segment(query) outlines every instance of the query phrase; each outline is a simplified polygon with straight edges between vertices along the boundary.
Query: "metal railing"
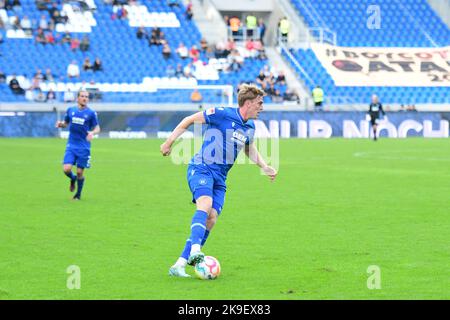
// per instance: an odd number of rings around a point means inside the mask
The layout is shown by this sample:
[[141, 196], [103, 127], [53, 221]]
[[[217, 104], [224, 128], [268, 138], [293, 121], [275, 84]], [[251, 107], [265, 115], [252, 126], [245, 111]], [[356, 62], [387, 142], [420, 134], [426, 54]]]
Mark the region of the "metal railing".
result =
[[233, 31], [231, 27], [227, 26], [227, 33], [228, 39], [232, 39], [235, 41], [259, 40], [260, 40], [261, 32], [260, 28], [257, 27], [255, 28], [239, 27], [237, 31]]

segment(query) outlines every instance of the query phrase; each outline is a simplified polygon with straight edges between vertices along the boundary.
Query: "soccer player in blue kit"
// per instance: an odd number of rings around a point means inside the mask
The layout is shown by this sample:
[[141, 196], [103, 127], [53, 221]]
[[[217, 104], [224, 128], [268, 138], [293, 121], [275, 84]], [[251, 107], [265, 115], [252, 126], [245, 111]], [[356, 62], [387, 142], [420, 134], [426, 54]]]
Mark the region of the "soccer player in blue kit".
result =
[[190, 277], [185, 271], [186, 264], [193, 265], [203, 260], [204, 256], [201, 249], [222, 210], [225, 196], [227, 175], [237, 157], [240, 150], [244, 149], [247, 156], [262, 169], [265, 174], [273, 181], [277, 175], [277, 171], [273, 168], [268, 166], [257, 150], [253, 143], [255, 126], [253, 121], [263, 109], [263, 101], [264, 91], [253, 85], [242, 85], [238, 93], [238, 102], [239, 108], [211, 108], [184, 118], [178, 125], [159, 149], [164, 157], [170, 154], [172, 145], [181, 134], [191, 125], [195, 123], [207, 124], [202, 147], [200, 151], [190, 161], [187, 171], [187, 180], [197, 209], [192, 219], [190, 236], [185, 245], [183, 252], [176, 262], [169, 270], [169, 275], [181, 277]]
[[[72, 193], [75, 189], [75, 181], [77, 184], [77, 191], [73, 198], [75, 200], [80, 200], [85, 178], [84, 177], [84, 169], [90, 167], [90, 153], [91, 141], [96, 133], [100, 133], [100, 128], [96, 112], [86, 106], [89, 100], [89, 93], [84, 90], [79, 90], [77, 97], [78, 107], [68, 107], [64, 120], [56, 122], [56, 128], [65, 128], [69, 125], [69, 136], [65, 152], [63, 163], [63, 170], [65, 174], [70, 180], [70, 190]], [[77, 164], [77, 175], [72, 174], [72, 166]]]

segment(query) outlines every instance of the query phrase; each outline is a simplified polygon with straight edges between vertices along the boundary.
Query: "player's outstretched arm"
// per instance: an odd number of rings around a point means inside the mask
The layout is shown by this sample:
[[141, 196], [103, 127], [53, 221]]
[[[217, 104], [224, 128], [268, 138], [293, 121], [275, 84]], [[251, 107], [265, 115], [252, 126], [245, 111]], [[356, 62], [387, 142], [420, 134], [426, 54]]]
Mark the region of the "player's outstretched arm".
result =
[[177, 139], [180, 136], [194, 123], [199, 123], [203, 124], [206, 123], [204, 116], [202, 111], [201, 111], [194, 114], [184, 118], [176, 127], [171, 134], [166, 140], [160, 147], [160, 150], [163, 156], [167, 156], [170, 154], [172, 145]]
[[269, 177], [272, 182], [276, 177], [278, 173], [275, 169], [268, 165], [260, 154], [256, 147], [252, 142], [251, 144], [245, 147], [245, 153], [249, 159], [263, 169], [264, 173]]

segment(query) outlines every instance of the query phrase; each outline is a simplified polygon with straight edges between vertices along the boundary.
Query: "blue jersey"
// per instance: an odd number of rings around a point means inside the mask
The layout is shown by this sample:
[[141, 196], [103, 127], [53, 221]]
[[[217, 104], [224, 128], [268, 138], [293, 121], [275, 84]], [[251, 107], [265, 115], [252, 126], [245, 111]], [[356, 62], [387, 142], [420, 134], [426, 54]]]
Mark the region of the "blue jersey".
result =
[[86, 138], [89, 131], [95, 128], [98, 124], [98, 120], [96, 112], [91, 109], [87, 108], [81, 109], [78, 107], [71, 107], [68, 108], [65, 116], [64, 121], [69, 124], [69, 138], [67, 144], [67, 149], [90, 149], [91, 144]]
[[253, 142], [255, 127], [253, 120], [244, 121], [238, 108], [227, 108], [219, 107], [205, 110], [203, 113], [207, 126], [204, 136], [203, 144], [201, 150], [191, 159], [191, 164], [204, 164], [213, 170], [217, 170], [222, 174], [226, 175], [233, 165], [239, 153], [245, 145], [248, 145]]

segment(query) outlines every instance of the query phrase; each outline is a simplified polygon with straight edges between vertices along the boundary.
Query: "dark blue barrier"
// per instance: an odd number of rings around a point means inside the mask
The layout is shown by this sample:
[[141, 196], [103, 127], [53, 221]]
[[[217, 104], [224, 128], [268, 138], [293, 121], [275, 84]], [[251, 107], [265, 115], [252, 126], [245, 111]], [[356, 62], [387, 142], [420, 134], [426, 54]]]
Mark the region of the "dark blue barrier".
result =
[[[288, 112], [264, 111], [260, 116], [257, 128], [262, 135], [269, 132], [271, 136], [292, 137], [348, 137], [367, 136], [369, 131], [369, 124], [366, 120], [366, 112]], [[118, 136], [110, 133], [137, 132], [143, 133], [138, 137], [157, 137], [158, 133], [171, 131], [185, 117], [194, 112], [160, 111], [132, 112], [109, 112], [98, 112], [103, 137], [111, 137]], [[433, 131], [438, 136], [448, 137], [448, 121], [450, 117], [450, 113], [428, 112], [389, 112], [387, 123], [380, 122], [380, 136], [399, 136], [406, 131], [406, 136], [427, 136], [423, 132]], [[55, 112], [0, 112], [0, 137], [46, 137], [59, 136], [60, 132], [53, 127], [58, 117]]]

